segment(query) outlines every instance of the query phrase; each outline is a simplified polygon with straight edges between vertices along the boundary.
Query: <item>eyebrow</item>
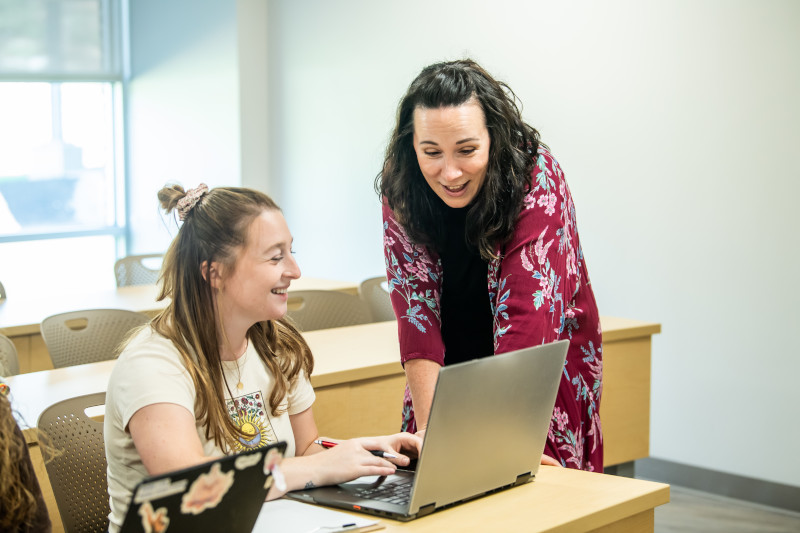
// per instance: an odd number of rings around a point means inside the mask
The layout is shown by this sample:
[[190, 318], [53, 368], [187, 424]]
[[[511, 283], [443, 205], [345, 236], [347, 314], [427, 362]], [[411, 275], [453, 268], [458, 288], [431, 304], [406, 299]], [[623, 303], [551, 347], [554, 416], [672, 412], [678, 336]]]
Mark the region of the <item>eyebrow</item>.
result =
[[[468, 138], [460, 140], [455, 143], [456, 145], [460, 145], [466, 143], [475, 141], [479, 141], [481, 139], [474, 137], [470, 138]], [[438, 143], [434, 142], [435, 141], [423, 140], [425, 141], [420, 141], [419, 145], [428, 144], [438, 146]]]
[[293, 238], [288, 241], [288, 243], [285, 241], [279, 241], [281, 242], [271, 244], [264, 249], [262, 253], [266, 253], [270, 252], [275, 249], [281, 249], [287, 247], [291, 248], [294, 239]]

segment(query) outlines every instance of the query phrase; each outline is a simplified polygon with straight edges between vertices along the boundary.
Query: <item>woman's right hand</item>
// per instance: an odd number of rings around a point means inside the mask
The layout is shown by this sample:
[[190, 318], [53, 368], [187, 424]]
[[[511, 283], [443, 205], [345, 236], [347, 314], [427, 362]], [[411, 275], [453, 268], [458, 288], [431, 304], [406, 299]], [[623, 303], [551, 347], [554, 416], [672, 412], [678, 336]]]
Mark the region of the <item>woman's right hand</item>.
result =
[[[347, 440], [326, 451], [309, 455], [284, 459], [280, 467], [286, 480], [288, 491], [307, 489], [344, 482], [363, 476], [387, 476], [393, 474], [397, 468], [395, 464], [384, 458], [373, 455], [370, 450], [384, 448], [369, 438]], [[268, 494], [268, 500], [280, 497], [284, 492], [278, 490], [274, 482]], [[405, 457], [398, 454], [398, 458]], [[409, 462], [407, 457], [405, 463]]]
[[388, 459], [373, 455], [370, 450], [384, 448], [377, 443], [372, 443], [367, 439], [350, 439], [342, 442], [336, 446], [322, 453], [311, 456], [318, 462], [316, 471], [318, 480], [317, 485], [327, 485], [349, 481], [358, 477], [370, 475], [377, 476], [386, 476], [394, 473], [397, 466]]
[[[364, 476], [385, 476], [393, 474], [398, 466], [407, 466], [410, 462], [410, 457], [417, 457], [421, 449], [421, 440], [418, 436], [408, 433], [399, 433], [387, 436], [365, 437], [342, 441], [336, 446], [324, 452], [309, 456], [318, 461], [317, 468], [319, 483], [314, 484], [323, 485], [340, 483]], [[395, 457], [389, 459], [373, 455], [372, 450], [382, 451]]]

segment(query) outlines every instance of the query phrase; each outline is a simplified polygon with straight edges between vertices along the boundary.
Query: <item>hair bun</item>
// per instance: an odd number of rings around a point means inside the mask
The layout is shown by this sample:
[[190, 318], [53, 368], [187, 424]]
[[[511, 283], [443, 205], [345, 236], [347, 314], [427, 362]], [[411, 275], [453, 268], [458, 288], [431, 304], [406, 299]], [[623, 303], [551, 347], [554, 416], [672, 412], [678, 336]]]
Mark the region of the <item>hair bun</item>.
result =
[[196, 205], [203, 195], [208, 192], [208, 188], [206, 184], [200, 183], [197, 188], [187, 190], [185, 196], [178, 201], [177, 206], [178, 215], [180, 220], [183, 221], [192, 209]]

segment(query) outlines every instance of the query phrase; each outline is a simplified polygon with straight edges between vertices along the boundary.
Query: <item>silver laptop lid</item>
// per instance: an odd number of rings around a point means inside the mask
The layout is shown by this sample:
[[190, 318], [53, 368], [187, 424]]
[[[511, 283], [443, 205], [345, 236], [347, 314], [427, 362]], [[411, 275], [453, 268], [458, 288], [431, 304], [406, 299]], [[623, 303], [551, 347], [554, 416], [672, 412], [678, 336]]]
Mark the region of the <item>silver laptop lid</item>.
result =
[[416, 479], [409, 510], [410, 515], [433, 504], [436, 508], [481, 494], [494, 489], [527, 480], [536, 474], [544, 448], [558, 388], [565, 362], [569, 341], [565, 340], [440, 368], [423, 447], [416, 470]]

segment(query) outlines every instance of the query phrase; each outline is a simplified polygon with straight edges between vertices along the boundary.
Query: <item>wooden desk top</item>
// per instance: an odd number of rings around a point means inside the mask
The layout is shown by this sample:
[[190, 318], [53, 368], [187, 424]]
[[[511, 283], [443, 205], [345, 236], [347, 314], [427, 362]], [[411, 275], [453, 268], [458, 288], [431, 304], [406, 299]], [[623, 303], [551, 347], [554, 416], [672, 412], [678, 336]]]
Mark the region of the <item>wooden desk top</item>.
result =
[[[43, 319], [54, 314], [85, 309], [101, 309], [105, 308], [124, 309], [145, 313], [152, 316], [165, 306], [165, 302], [157, 302], [158, 289], [156, 285], [138, 285], [105, 290], [76, 293], [67, 291], [61, 294], [38, 295], [34, 297], [27, 297], [23, 295], [13, 296], [0, 301], [0, 333], [10, 337], [19, 335], [38, 334]], [[307, 290], [334, 290], [357, 294], [358, 284], [351, 282], [302, 277], [292, 282], [290, 291]]]
[[311, 378], [312, 385], [316, 388], [348, 382], [404, 373], [400, 361], [399, 342], [397, 332], [397, 322], [389, 321], [307, 332], [303, 334], [314, 355], [315, 365]]
[[[316, 388], [367, 379], [402, 374], [403, 370], [399, 361], [399, 346], [396, 321], [383, 322], [308, 332], [303, 335], [315, 356], [315, 368], [311, 378], [312, 385]], [[23, 374], [7, 378], [18, 420], [23, 430], [35, 426], [41, 412], [53, 403], [72, 397], [106, 390], [109, 375], [114, 364], [114, 360]], [[610, 342], [645, 336], [660, 331], [660, 324], [604, 316], [601, 320], [604, 330], [604, 341]]]
[[[399, 346], [396, 321], [390, 321], [308, 332], [303, 334], [315, 356], [315, 368], [311, 383], [316, 387], [325, 386], [344, 382], [385, 376], [403, 372], [399, 362]], [[614, 317], [601, 317], [601, 324], [604, 342], [615, 342], [649, 336], [660, 332], [661, 326], [657, 323]]]
[[[403, 374], [399, 359], [399, 348], [395, 321], [308, 332], [303, 334], [315, 357], [315, 368], [310, 381], [315, 388], [394, 374]], [[105, 391], [115, 360], [100, 362], [16, 375], [6, 378], [11, 390], [11, 398], [20, 427], [24, 430], [35, 427], [39, 416], [45, 408], [59, 401], [81, 395]], [[35, 439], [35, 431], [24, 431], [29, 442]]]
[[478, 531], [581, 532], [593, 530], [649, 510], [670, 501], [670, 488], [667, 484], [543, 465], [533, 482], [496, 493], [449, 508], [410, 522], [400, 522], [388, 519], [379, 519], [387, 532], [439, 533], [445, 531]]
[[602, 331], [602, 338], [603, 342], [611, 342], [650, 336], [661, 332], [661, 325], [657, 323], [631, 319], [617, 317], [601, 316], [600, 319]]

